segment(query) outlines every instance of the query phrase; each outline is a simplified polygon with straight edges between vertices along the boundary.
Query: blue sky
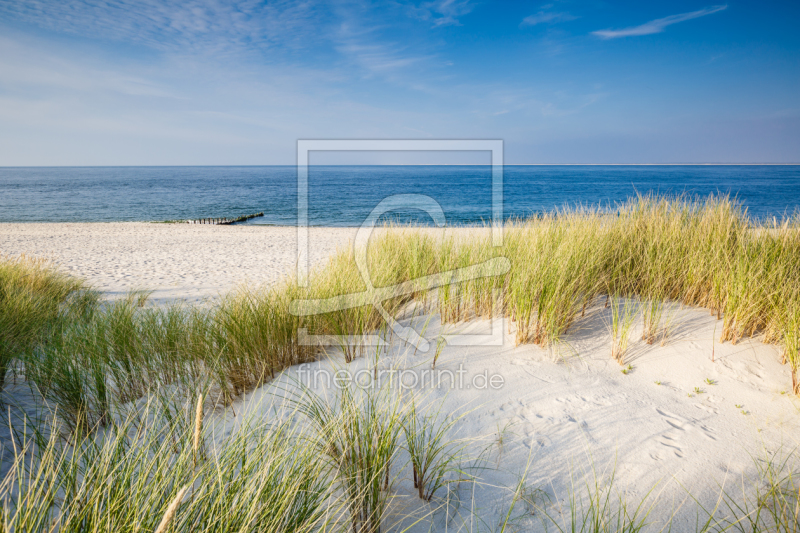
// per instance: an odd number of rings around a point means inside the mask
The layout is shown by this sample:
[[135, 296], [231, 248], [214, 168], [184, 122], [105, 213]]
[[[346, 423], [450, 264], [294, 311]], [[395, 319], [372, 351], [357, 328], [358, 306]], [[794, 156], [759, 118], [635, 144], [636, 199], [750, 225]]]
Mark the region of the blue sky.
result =
[[[0, 165], [146, 165], [293, 164], [298, 138], [467, 138], [504, 139], [506, 163], [589, 163], [800, 162], [800, 3], [675, 1], [669, 2], [481, 2], [466, 0], [373, 3], [358, 1], [309, 2], [108, 0], [0, 1]], [[317, 162], [350, 162], [321, 154]], [[441, 162], [470, 161], [449, 155]]]

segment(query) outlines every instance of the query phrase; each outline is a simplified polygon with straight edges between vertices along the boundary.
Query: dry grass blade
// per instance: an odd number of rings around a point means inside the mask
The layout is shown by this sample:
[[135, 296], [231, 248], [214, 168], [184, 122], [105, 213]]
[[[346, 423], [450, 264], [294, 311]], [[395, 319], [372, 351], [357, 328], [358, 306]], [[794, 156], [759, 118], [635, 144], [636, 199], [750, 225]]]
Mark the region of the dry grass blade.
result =
[[202, 445], [203, 412], [203, 395], [201, 392], [198, 397], [195, 415], [195, 421], [193, 437], [193, 451], [195, 462], [198, 460], [202, 451], [201, 447]]
[[167, 509], [161, 521], [157, 527], [154, 533], [166, 533], [182, 502], [185, 495], [188, 491], [190, 487], [187, 485], [180, 489], [178, 493]]

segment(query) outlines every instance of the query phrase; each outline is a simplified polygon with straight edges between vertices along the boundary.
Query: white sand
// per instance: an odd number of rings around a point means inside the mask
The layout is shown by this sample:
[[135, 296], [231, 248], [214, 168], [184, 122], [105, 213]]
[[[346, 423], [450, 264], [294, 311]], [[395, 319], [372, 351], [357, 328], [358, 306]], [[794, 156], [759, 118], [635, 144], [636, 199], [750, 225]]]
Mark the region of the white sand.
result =
[[[272, 284], [297, 272], [297, 228], [291, 227], [246, 225], [226, 226], [128, 222], [118, 223], [0, 223], [0, 256], [15, 256], [23, 254], [50, 259], [66, 272], [86, 280], [112, 300], [132, 290], [153, 290], [151, 298], [156, 303], [178, 299], [195, 302], [216, 298], [243, 283], [255, 285]], [[309, 229], [309, 263], [311, 268], [320, 265], [339, 249], [348, 246], [355, 237], [357, 228], [314, 227]], [[473, 231], [488, 235], [485, 229], [471, 230], [456, 228], [448, 230], [448, 234], [463, 235]]]
[[[470, 454], [490, 444], [488, 469], [479, 473], [483, 484], [461, 483], [457, 491], [462, 503], [447, 531], [492, 531], [505, 515], [513, 487], [532, 456], [528, 485], [546, 491], [553, 502], [547, 509], [557, 517], [572, 474], [578, 483], [593, 466], [600, 473], [616, 470], [617, 486], [634, 505], [654, 487], [660, 501], [648, 520], [659, 526], [675, 512], [673, 531], [694, 531], [698, 510], [686, 492], [713, 509], [721, 483], [734, 492], [742, 472], [753, 474], [755, 460], [777, 451], [791, 452], [799, 443], [800, 404], [786, 392], [790, 384], [789, 367], [780, 364], [779, 348], [749, 339], [736, 345], [716, 343], [722, 323], [701, 309], [677, 310], [675, 328], [665, 346], [643, 344], [636, 329], [628, 358], [634, 369], [626, 376], [610, 357], [609, 310], [597, 306], [574, 326], [556, 350], [514, 345], [508, 333], [503, 346], [445, 347], [436, 368], [454, 372], [463, 364], [465, 387], [415, 388], [434, 405], [442, 405], [444, 413], [464, 413], [458, 436], [470, 438]], [[4, 254], [27, 253], [52, 257], [63, 268], [114, 295], [134, 288], [155, 288], [157, 298], [203, 299], [228, 290], [240, 282], [271, 283], [294, 269], [295, 239], [294, 228], [248, 227], [213, 227], [128, 223], [120, 224], [0, 224], [0, 250]], [[419, 374], [430, 367], [430, 356], [399, 346], [379, 358], [379, 368], [407, 369]], [[312, 262], [318, 263], [354, 236], [352, 229], [315, 229], [312, 233]], [[271, 383], [242, 399], [235, 408], [239, 416], [221, 415], [227, 432], [249, 411], [265, 409], [277, 384]], [[393, 487], [397, 517], [426, 510], [415, 496], [406, 467]], [[363, 357], [347, 366], [335, 356], [303, 369], [348, 368], [354, 372], [373, 363]], [[505, 384], [497, 390], [480, 390], [471, 385], [474, 376], [485, 372], [502, 376]], [[524, 503], [514, 513], [517, 531], [538, 530], [539, 517], [526, 515]], [[292, 367], [277, 379], [279, 383], [291, 378], [309, 380]], [[434, 316], [427, 337], [442, 331]], [[444, 531], [444, 516], [435, 515], [436, 530]]]
[[[123, 295], [130, 290], [145, 289], [153, 291], [152, 297], [155, 302], [172, 299], [195, 301], [216, 297], [229, 291], [241, 283], [270, 284], [295, 271], [297, 252], [297, 229], [292, 227], [250, 226], [221, 226], [132, 222], [124, 223], [0, 224], [0, 255], [27, 254], [51, 259], [65, 271], [84, 279], [111, 298]], [[353, 239], [355, 229], [347, 228], [312, 228], [310, 239], [310, 262], [316, 265]]]
[[[469, 439], [468, 456], [474, 458], [489, 445], [487, 470], [473, 471], [481, 480], [479, 484], [462, 483], [457, 487], [461, 506], [447, 531], [493, 530], [506, 516], [512, 493], [531, 458], [526, 485], [545, 491], [552, 502], [545, 508], [560, 521], [568, 515], [571, 475], [581, 495], [587, 483], [594, 484], [593, 467], [603, 487], [611, 474], [615, 474], [614, 502], [621, 492], [634, 507], [650, 493], [659, 498], [648, 520], [657, 532], [674, 515], [672, 531], [694, 531], [697, 518], [706, 519], [688, 494], [713, 510], [722, 485], [732, 494], [741, 494], [742, 475], [755, 476], [755, 461], [791, 452], [800, 444], [800, 403], [785, 392], [790, 382], [788, 367], [780, 364], [777, 348], [749, 339], [734, 345], [714, 342], [721, 323], [703, 310], [675, 308], [675, 331], [664, 345], [648, 345], [639, 339], [642, 329], [634, 330], [628, 360], [634, 368], [626, 376], [610, 357], [609, 310], [600, 305], [588, 312], [555, 350], [513, 345], [513, 335], [507, 334], [502, 347], [445, 347], [435, 368], [443, 372], [441, 386], [430, 386], [430, 364], [434, 348], [425, 355], [400, 344], [379, 358], [378, 368], [402, 371], [407, 387], [394, 387], [409, 400], [414, 393], [425, 399], [423, 403], [455, 416], [463, 415], [454, 437]], [[359, 369], [372, 369], [374, 354], [346, 365], [334, 349], [332, 358], [288, 369], [278, 381], [253, 393], [236, 407], [241, 417], [242, 403], [258, 412], [294, 386], [298, 379], [326, 395], [332, 394], [322, 375], [346, 368], [355, 377]], [[423, 516], [431, 510], [416, 497], [408, 466], [397, 474], [395, 517]], [[542, 531], [540, 517], [527, 514], [524, 502], [515, 507], [513, 531]], [[442, 328], [434, 316], [428, 327], [428, 338], [455, 331], [453, 324]], [[502, 376], [503, 387], [484, 389], [481, 375]], [[488, 322], [457, 325], [488, 332]], [[444, 531], [444, 514], [436, 512], [435, 530]], [[419, 376], [419, 385], [414, 387], [411, 372]], [[419, 330], [428, 317], [417, 318]]]

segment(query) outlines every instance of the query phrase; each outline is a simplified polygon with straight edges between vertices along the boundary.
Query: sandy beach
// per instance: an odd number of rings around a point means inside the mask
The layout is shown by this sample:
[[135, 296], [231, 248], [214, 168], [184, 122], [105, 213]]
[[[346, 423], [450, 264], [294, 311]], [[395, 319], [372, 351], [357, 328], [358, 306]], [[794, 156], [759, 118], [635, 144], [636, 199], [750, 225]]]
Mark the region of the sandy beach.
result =
[[[472, 457], [485, 453], [480, 485], [460, 484], [454, 489], [459, 499], [461, 521], [478, 517], [486, 524], [497, 524], [505, 517], [512, 488], [527, 468], [527, 484], [546, 493], [554, 513], [562, 512], [571, 477], [585, 483], [592, 470], [616, 476], [616, 488], [633, 500], [659, 501], [649, 520], [660, 525], [671, 519], [677, 531], [694, 529], [698, 511], [688, 494], [713, 509], [721, 486], [735, 489], [742, 475], [753, 475], [755, 460], [791, 452], [798, 444], [800, 403], [788, 393], [789, 367], [781, 364], [779, 347], [762, 344], [758, 338], [720, 344], [717, 335], [721, 322], [704, 310], [671, 305], [675, 329], [664, 344], [649, 345], [640, 340], [641, 326], [633, 327], [628, 370], [609, 358], [609, 311], [600, 302], [572, 327], [557, 346], [547, 349], [529, 345], [514, 346], [514, 324], [505, 323], [503, 346], [444, 346], [436, 368], [449, 372], [465, 371], [463, 385], [426, 388], [424, 370], [430, 367], [432, 354], [396, 345], [380, 358], [379, 365], [416, 376], [413, 388], [446, 413], [462, 413], [457, 434], [468, 439]], [[175, 224], [115, 223], [107, 224], [0, 224], [0, 249], [4, 255], [27, 254], [50, 258], [66, 272], [84, 278], [111, 298], [137, 288], [153, 289], [154, 300], [208, 301], [241, 283], [270, 284], [293, 272], [296, 249], [296, 228], [191, 226]], [[327, 386], [311, 382], [314, 373], [368, 368], [368, 357], [345, 364], [335, 348], [319, 363], [292, 366], [271, 382], [237, 400], [232, 410], [215, 414], [218, 435], [228, 435], [246, 413], [269, 413], [277, 392], [304, 382], [323, 393]], [[319, 264], [354, 238], [354, 228], [316, 228], [311, 231], [311, 264]], [[426, 513], [427, 507], [408, 495], [414, 491], [400, 465], [392, 515], [400, 524]], [[463, 329], [486, 330], [489, 323], [478, 321], [441, 326], [436, 316], [408, 317], [400, 322], [426, 328], [430, 338], [452, 335]], [[518, 529], [526, 531], [540, 528], [539, 518], [520, 506], [514, 515]], [[437, 511], [433, 519], [441, 531], [446, 521], [453, 530], [472, 530]], [[490, 389], [478, 386], [482, 376], [502, 376], [502, 386]]]
[[[243, 283], [258, 285], [275, 283], [284, 276], [292, 274], [296, 264], [296, 228], [263, 226], [220, 226], [131, 222], [125, 223], [0, 224], [0, 252], [4, 255], [26, 254], [50, 259], [66, 272], [86, 280], [111, 299], [132, 290], [143, 289], [152, 290], [153, 301], [181, 299], [194, 302], [217, 297]], [[350, 228], [313, 228], [310, 233], [310, 261], [312, 265], [319, 264], [352, 239], [355, 231]]]
[[[130, 291], [143, 289], [152, 291], [151, 299], [155, 302], [174, 300], [197, 302], [214, 299], [242, 284], [254, 286], [269, 285], [295, 273], [297, 257], [297, 228], [292, 226], [228, 226], [130, 222], [114, 223], [0, 223], [0, 254], [7, 256], [30, 255], [51, 260], [63, 271], [87, 281], [107, 298], [116, 299]], [[358, 228], [344, 227], [311, 227], [309, 231], [309, 264], [312, 269], [321, 265], [338, 250], [351, 244]], [[450, 228], [446, 235], [488, 234], [485, 229]], [[443, 235], [441, 231], [426, 229], [422, 231]]]

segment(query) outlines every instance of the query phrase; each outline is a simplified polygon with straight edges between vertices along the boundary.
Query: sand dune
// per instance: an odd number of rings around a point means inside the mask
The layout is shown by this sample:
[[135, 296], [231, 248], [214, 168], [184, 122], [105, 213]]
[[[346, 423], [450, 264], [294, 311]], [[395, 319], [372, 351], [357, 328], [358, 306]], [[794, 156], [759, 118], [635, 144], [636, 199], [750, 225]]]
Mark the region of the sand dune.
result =
[[[602, 486], [614, 475], [616, 488], [633, 506], [650, 494], [647, 505], [658, 499], [648, 521], [655, 532], [672, 519], [673, 531], [694, 531], [699, 510], [690, 497], [697, 498], [709, 510], [714, 508], [721, 488], [741, 496], [742, 475], [755, 476], [755, 461], [790, 453], [800, 444], [800, 403], [785, 392], [789, 382], [788, 367], [780, 364], [777, 348], [750, 338], [735, 345], [715, 342], [717, 320], [703, 310], [674, 307], [675, 329], [664, 345], [641, 342], [641, 327], [633, 331], [629, 360], [633, 369], [626, 374], [610, 356], [610, 339], [607, 329], [611, 311], [597, 304], [565, 337], [563, 344], [551, 350], [529, 345], [515, 347], [513, 334], [507, 332], [503, 346], [445, 346], [435, 365], [444, 377], [440, 385], [429, 369], [434, 349], [425, 354], [398, 343], [378, 359], [378, 369], [394, 369], [407, 386], [394, 386], [410, 402], [412, 398], [460, 419], [456, 436], [469, 442], [467, 457], [476, 458], [483, 451], [487, 469], [475, 471], [482, 482], [460, 484], [455, 492], [461, 509], [450, 517], [449, 531], [466, 530], [473, 511], [487, 524], [502, 523], [513, 490], [530, 460], [526, 481], [528, 488], [541, 490], [549, 497], [548, 511], [554, 518], [569, 512], [570, 483], [576, 483], [580, 494], [587, 483], [594, 484], [593, 468]], [[282, 377], [252, 394], [237, 405], [238, 412], [263, 409], [301, 382], [328, 396], [332, 389], [318, 376], [344, 369], [355, 377], [360, 369], [372, 369], [369, 356], [345, 365], [333, 349], [332, 358], [286, 370]], [[395, 519], [410, 524], [410, 516], [424, 516], [431, 509], [414, 498], [410, 472], [399, 472]], [[428, 336], [451, 335], [464, 328], [483, 333], [490, 329], [488, 322], [441, 325], [436, 317], [416, 317], [418, 330], [427, 322]], [[522, 504], [514, 512], [514, 525], [521, 531], [540, 531], [542, 521]], [[502, 387], [484, 387], [482, 376], [502, 376]], [[434, 522], [444, 532], [444, 512], [437, 511]]]
[[[448, 413], [464, 412], [458, 435], [471, 439], [471, 454], [489, 446], [487, 469], [481, 471], [482, 485], [459, 484], [459, 520], [449, 519], [449, 530], [472, 530], [463, 525], [476, 516], [486, 525], [498, 524], [505, 514], [513, 488], [531, 456], [528, 484], [547, 493], [555, 516], [568, 492], [571, 473], [579, 481], [595, 467], [601, 472], [615, 469], [618, 486], [634, 503], [655, 487], [660, 500], [649, 520], [658, 526], [675, 514], [674, 531], [694, 530], [698, 512], [686, 489], [710, 510], [715, 504], [720, 484], [735, 485], [743, 473], [754, 474], [754, 459], [798, 446], [800, 404], [787, 391], [790, 381], [788, 366], [780, 364], [779, 348], [755, 340], [718, 344], [719, 321], [705, 310], [681, 308], [674, 303], [674, 327], [664, 346], [641, 342], [641, 330], [634, 327], [628, 361], [632, 368], [628, 373], [610, 357], [609, 310], [598, 304], [570, 329], [561, 344], [549, 351], [536, 346], [513, 346], [513, 325], [506, 324], [503, 346], [445, 346], [437, 367], [443, 370], [465, 369], [466, 387], [424, 387], [423, 380], [403, 394], [419, 393]], [[242, 283], [273, 283], [294, 270], [296, 253], [296, 229], [283, 227], [223, 227], [133, 223], [103, 224], [0, 224], [0, 249], [4, 255], [27, 254], [50, 257], [65, 270], [88, 281], [111, 297], [136, 288], [153, 289], [156, 301], [175, 298], [196, 301], [212, 298]], [[276, 398], [271, 394], [292, 382], [310, 379], [295, 365], [268, 384], [239, 400], [232, 411], [218, 414], [218, 425], [226, 434], [248, 410], [264, 410]], [[311, 230], [311, 264], [319, 264], [354, 237], [354, 228], [316, 228]], [[399, 344], [380, 357], [377, 365], [418, 374], [430, 367], [431, 353], [420, 353]], [[426, 506], [415, 499], [406, 474], [398, 472], [395, 509], [397, 519], [426, 513]], [[330, 358], [303, 367], [303, 371], [347, 368], [354, 372], [373, 363], [365, 357], [346, 365], [333, 349]], [[417, 328], [429, 318], [427, 336], [452, 335], [458, 327], [488, 327], [484, 322], [440, 326], [437, 317], [417, 317]], [[486, 373], [503, 376], [503, 387], [488, 390], [469, 385], [475, 376]], [[539, 520], [520, 506], [515, 513], [516, 528], [526, 531], [540, 528]], [[441, 531], [446, 521], [438, 512], [433, 519]]]

